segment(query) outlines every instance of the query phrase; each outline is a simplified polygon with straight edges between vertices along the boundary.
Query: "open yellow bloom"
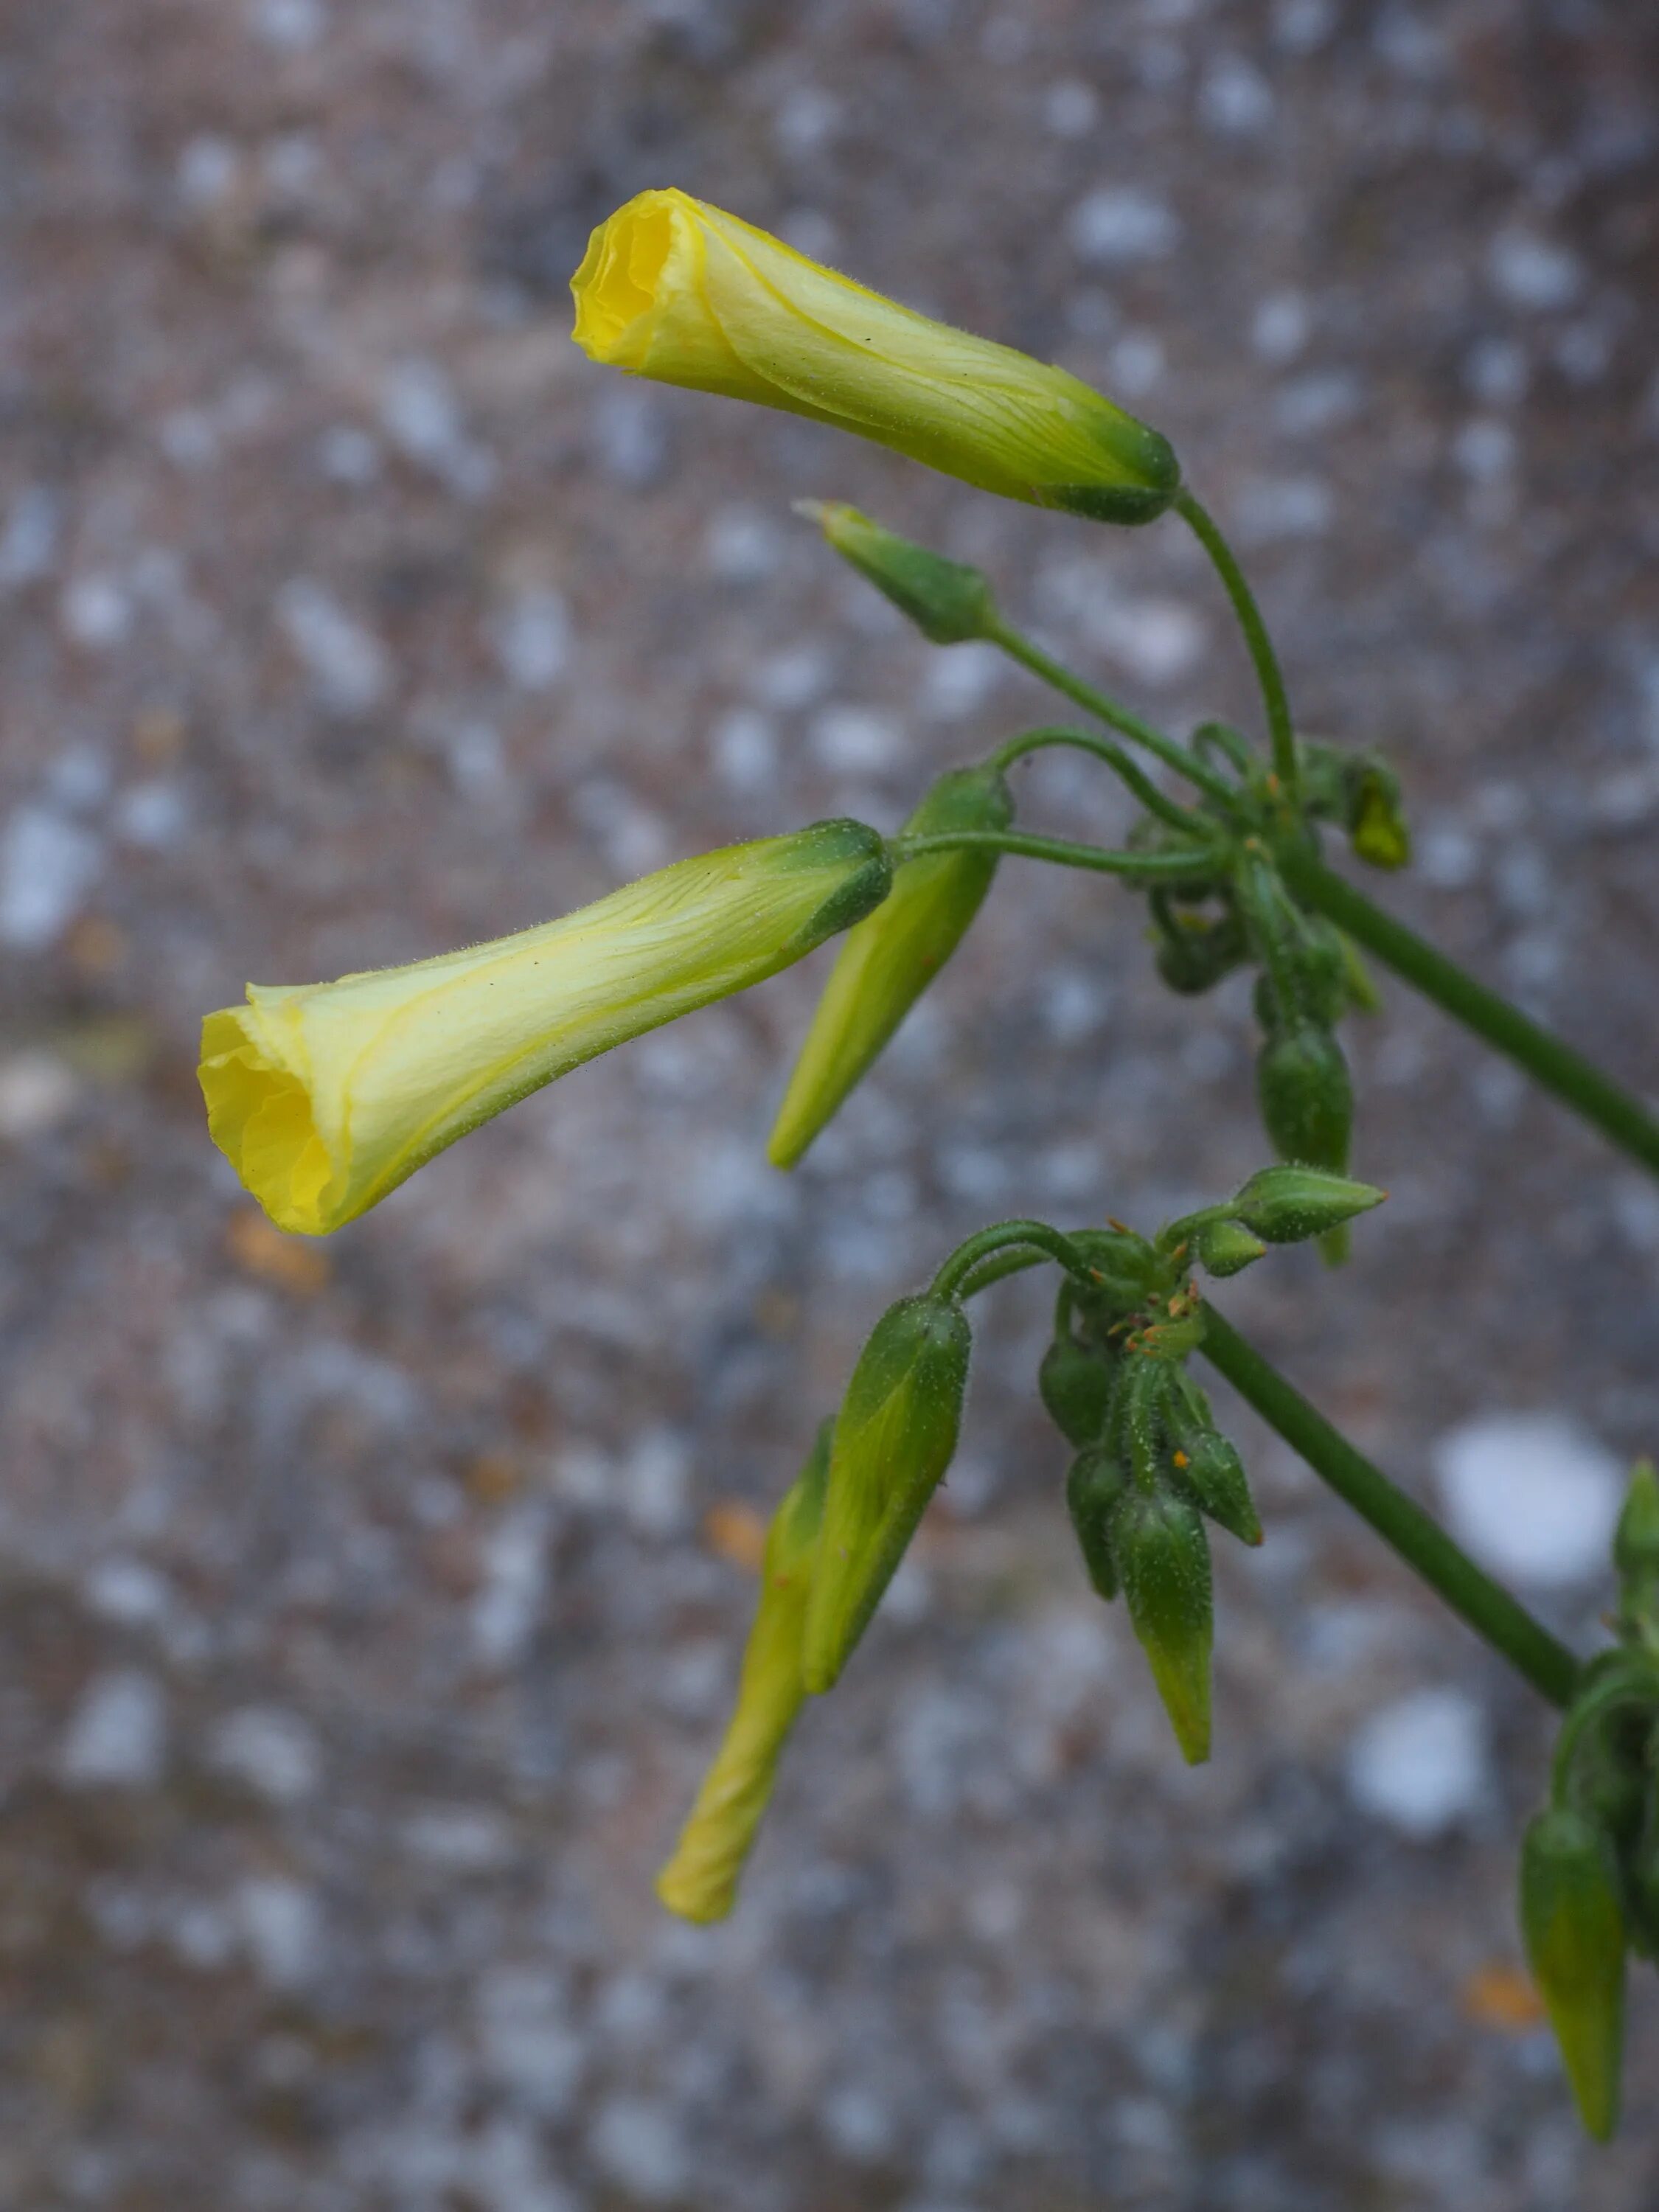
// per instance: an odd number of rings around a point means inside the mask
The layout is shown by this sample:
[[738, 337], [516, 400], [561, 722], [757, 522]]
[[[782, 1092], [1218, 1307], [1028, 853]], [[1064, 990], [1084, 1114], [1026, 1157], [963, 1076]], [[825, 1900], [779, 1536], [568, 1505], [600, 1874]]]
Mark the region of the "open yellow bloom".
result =
[[572, 286], [578, 307], [574, 337], [592, 359], [647, 377], [768, 404], [866, 436], [951, 475], [1002, 495], [1116, 523], [1146, 522], [1164, 511], [1179, 489], [1179, 468], [1168, 441], [1066, 371], [920, 315], [809, 259], [771, 235], [676, 189], [643, 191], [596, 229]]
[[304, 987], [248, 986], [247, 1005], [209, 1014], [204, 1025], [200, 1078], [213, 1138], [279, 1228], [324, 1234], [361, 1215], [447, 1145], [541, 1085], [617, 1043], [770, 975], [860, 918], [885, 895], [891, 872], [878, 832], [846, 819], [708, 854], [662, 869], [566, 917], [489, 943], [407, 965]]
[[825, 1422], [803, 1471], [779, 1505], [768, 1535], [757, 1616], [746, 1646], [735, 1711], [675, 1850], [656, 1881], [658, 1897], [672, 1911], [694, 1922], [724, 1918], [734, 1901], [739, 1875], [771, 1796], [779, 1759], [805, 1698], [802, 1661], [803, 1633], [815, 1552], [823, 1514], [832, 1423]]

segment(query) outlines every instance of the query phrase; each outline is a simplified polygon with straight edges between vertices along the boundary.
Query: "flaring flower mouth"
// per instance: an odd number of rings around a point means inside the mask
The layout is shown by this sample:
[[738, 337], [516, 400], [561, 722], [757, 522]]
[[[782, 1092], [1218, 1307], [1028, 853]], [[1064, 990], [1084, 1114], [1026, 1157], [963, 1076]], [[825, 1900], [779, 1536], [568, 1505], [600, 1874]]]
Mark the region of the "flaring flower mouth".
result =
[[1179, 489], [1179, 466], [1165, 439], [1066, 371], [927, 318], [878, 295], [724, 211], [673, 189], [641, 192], [596, 229], [573, 281], [575, 341], [597, 362], [648, 378], [769, 405], [866, 437], [963, 480], [1010, 498], [1115, 522], [1142, 522], [1164, 511]]
[[246, 1006], [216, 1011], [204, 1020], [200, 1076], [211, 1135], [278, 1227], [306, 1234], [325, 1234], [368, 1209], [441, 1149], [528, 1093], [618, 1042], [767, 977], [858, 920], [887, 892], [891, 873], [882, 838], [863, 824], [842, 820], [678, 862], [564, 918], [490, 943], [412, 964], [306, 987], [249, 986]]

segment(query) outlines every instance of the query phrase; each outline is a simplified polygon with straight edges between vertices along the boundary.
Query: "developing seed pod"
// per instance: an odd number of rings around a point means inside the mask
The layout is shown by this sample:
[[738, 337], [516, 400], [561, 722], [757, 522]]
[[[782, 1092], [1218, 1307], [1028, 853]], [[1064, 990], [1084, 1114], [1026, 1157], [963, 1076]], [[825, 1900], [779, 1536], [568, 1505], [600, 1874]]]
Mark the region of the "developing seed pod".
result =
[[1345, 1056], [1330, 1030], [1303, 1020], [1267, 1036], [1256, 1064], [1258, 1097], [1263, 1125], [1279, 1159], [1342, 1175], [1347, 1168], [1353, 1111], [1352, 1091]]
[[[997, 866], [996, 853], [969, 848], [926, 854], [900, 864], [884, 905], [850, 930], [827, 982], [788, 1085], [768, 1147], [769, 1158], [780, 1168], [793, 1167], [877, 1058], [915, 1001], [954, 951], [987, 894]], [[1005, 778], [996, 770], [981, 767], [950, 772], [933, 783], [904, 826], [908, 834], [1003, 830], [1013, 817], [1013, 801]]]
[[1399, 780], [1390, 767], [1375, 754], [1352, 757], [1345, 763], [1345, 819], [1352, 850], [1358, 858], [1380, 869], [1396, 870], [1408, 864], [1411, 853], [1410, 830], [1402, 804]]
[[1156, 963], [1160, 977], [1170, 988], [1185, 996], [1205, 992], [1241, 963], [1248, 951], [1244, 931], [1235, 904], [1228, 903], [1218, 916], [1209, 916], [1176, 902], [1161, 888], [1150, 893], [1149, 902], [1157, 942]]
[[1178, 1477], [1206, 1517], [1245, 1544], [1255, 1547], [1263, 1541], [1263, 1534], [1241, 1458], [1231, 1441], [1211, 1428], [1182, 1437], [1174, 1459]]
[[1082, 1346], [1068, 1333], [1057, 1334], [1045, 1352], [1038, 1374], [1039, 1392], [1045, 1408], [1067, 1442], [1080, 1449], [1098, 1440], [1104, 1428], [1113, 1388], [1113, 1364], [1111, 1354]]
[[900, 1300], [884, 1312], [859, 1358], [837, 1416], [823, 1524], [805, 1631], [804, 1680], [809, 1694], [832, 1687], [878, 1605], [955, 1449], [971, 1347], [968, 1317], [957, 1302], [927, 1292]]
[[1123, 1494], [1129, 1478], [1116, 1455], [1097, 1446], [1079, 1454], [1067, 1474], [1066, 1490], [1066, 1505], [1093, 1589], [1108, 1602], [1116, 1597], [1120, 1585], [1109, 1528], [1111, 1511]]
[[1626, 1939], [1615, 1876], [1604, 1838], [1582, 1812], [1557, 1806], [1534, 1819], [1523, 1838], [1520, 1874], [1520, 1919], [1529, 1964], [1544, 2001], [1584, 2126], [1596, 2140], [1609, 2140], [1617, 2124], [1624, 2028]]
[[1201, 1763], [1209, 1754], [1211, 1728], [1212, 1581], [1208, 1546], [1199, 1512], [1188, 1501], [1163, 1488], [1144, 1489], [1137, 1485], [1127, 1489], [1112, 1512], [1109, 1524], [1109, 1548], [1137, 1638], [1141, 1644], [1182, 1753], [1189, 1764]]

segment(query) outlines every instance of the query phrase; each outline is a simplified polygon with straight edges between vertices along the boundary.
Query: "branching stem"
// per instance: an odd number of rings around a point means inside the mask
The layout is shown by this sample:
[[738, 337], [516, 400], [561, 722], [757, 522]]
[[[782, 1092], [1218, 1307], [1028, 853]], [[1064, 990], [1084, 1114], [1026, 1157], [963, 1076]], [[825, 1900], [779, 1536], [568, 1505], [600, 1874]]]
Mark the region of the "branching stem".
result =
[[1288, 805], [1294, 810], [1299, 802], [1299, 767], [1288, 700], [1278, 658], [1259, 606], [1232, 550], [1209, 514], [1190, 492], [1183, 490], [1175, 501], [1175, 509], [1192, 529], [1212, 561], [1232, 604], [1255, 667], [1269, 724], [1274, 770]]

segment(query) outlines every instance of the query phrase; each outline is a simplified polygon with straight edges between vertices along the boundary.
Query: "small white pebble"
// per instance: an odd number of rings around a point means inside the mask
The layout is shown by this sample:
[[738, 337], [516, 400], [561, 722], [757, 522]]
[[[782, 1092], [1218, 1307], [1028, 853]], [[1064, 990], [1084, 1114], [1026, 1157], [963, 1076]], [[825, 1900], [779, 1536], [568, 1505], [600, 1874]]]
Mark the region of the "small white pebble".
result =
[[167, 1725], [164, 1690], [153, 1676], [137, 1669], [117, 1669], [96, 1676], [83, 1692], [72, 1717], [61, 1753], [60, 1769], [65, 1781], [76, 1787], [149, 1789], [160, 1780], [166, 1759]]
[[15, 1142], [40, 1133], [61, 1122], [72, 1111], [81, 1088], [72, 1071], [58, 1055], [42, 1048], [21, 1052], [0, 1062], [0, 1139]]
[[149, 1626], [165, 1619], [171, 1608], [171, 1595], [166, 1577], [143, 1561], [118, 1556], [100, 1562], [89, 1571], [83, 1584], [83, 1598], [88, 1608], [102, 1619], [128, 1626]]
[[252, 27], [264, 42], [279, 52], [299, 52], [318, 45], [327, 30], [327, 14], [322, 0], [258, 0], [251, 10]]
[[1358, 1807], [1414, 1840], [1428, 1842], [1465, 1822], [1481, 1805], [1488, 1784], [1488, 1755], [1485, 1717], [1474, 1699], [1458, 1690], [1441, 1689], [1413, 1692], [1375, 1714], [1361, 1728], [1350, 1747], [1346, 1771], [1349, 1791]]
[[1199, 106], [1201, 119], [1211, 130], [1227, 136], [1255, 136], [1267, 128], [1274, 111], [1273, 95], [1264, 76], [1242, 57], [1224, 57], [1213, 64], [1205, 76], [1200, 93]]
[[705, 532], [704, 545], [708, 565], [716, 576], [729, 582], [750, 583], [763, 580], [776, 568], [782, 544], [782, 534], [772, 519], [751, 506], [731, 505], [718, 509]]
[[344, 717], [367, 714], [383, 702], [392, 686], [391, 659], [380, 641], [367, 626], [350, 615], [333, 595], [313, 580], [296, 577], [283, 586], [276, 601], [276, 617], [295, 652], [313, 679], [324, 705]]
[[72, 642], [88, 651], [106, 652], [122, 642], [129, 633], [131, 619], [131, 596], [119, 580], [105, 571], [93, 571], [74, 579], [65, 587], [59, 605], [60, 619], [65, 634]]
[[240, 1882], [231, 1900], [241, 1939], [262, 1978], [275, 1989], [291, 1989], [312, 1978], [319, 1968], [323, 1954], [322, 1918], [314, 1894], [295, 1880], [278, 1876], [255, 1876]]
[[1087, 263], [1101, 264], [1126, 264], [1165, 258], [1175, 251], [1182, 234], [1182, 224], [1166, 204], [1142, 188], [1133, 186], [1102, 186], [1086, 195], [1073, 210], [1067, 230], [1074, 251]]
[[49, 573], [57, 548], [62, 508], [61, 496], [44, 485], [25, 485], [16, 495], [9, 512], [4, 530], [0, 534], [0, 590], [17, 589]]
[[192, 210], [210, 207], [225, 197], [235, 182], [240, 161], [236, 148], [228, 140], [214, 134], [200, 134], [190, 139], [181, 149], [175, 170], [175, 184], [180, 200]]
[[945, 721], [972, 714], [986, 703], [1003, 680], [1008, 665], [994, 645], [970, 641], [945, 651], [930, 653], [924, 666], [919, 701], [922, 712], [931, 719]]
[[897, 764], [902, 759], [902, 734], [896, 720], [882, 710], [833, 703], [823, 708], [812, 720], [809, 738], [814, 757], [825, 768], [839, 775], [878, 774]]
[[1608, 1549], [1625, 1491], [1625, 1472], [1620, 1462], [1580, 1422], [1559, 1413], [1495, 1413], [1474, 1419], [1441, 1437], [1432, 1450], [1435, 1472], [1453, 1533], [1484, 1565], [1508, 1579], [1538, 1589], [1568, 1587], [1607, 1572]]
[[1491, 243], [1487, 260], [1488, 272], [1496, 289], [1507, 301], [1520, 309], [1534, 312], [1557, 311], [1571, 304], [1581, 289], [1583, 271], [1572, 251], [1530, 230], [1512, 226], [1499, 232]]
[[279, 1707], [249, 1705], [226, 1716], [214, 1729], [209, 1741], [209, 1762], [221, 1773], [243, 1784], [276, 1805], [298, 1803], [314, 1793], [321, 1780], [322, 1757], [314, 1731], [301, 1716]]
[[758, 710], [737, 708], [723, 716], [710, 732], [709, 750], [714, 770], [728, 789], [744, 793], [763, 791], [774, 781], [777, 763], [777, 735], [775, 725]]
[[816, 86], [801, 86], [787, 94], [773, 119], [773, 135], [780, 150], [791, 158], [807, 158], [826, 148], [839, 131], [842, 112], [841, 103], [834, 95]]
[[655, 2099], [617, 2094], [600, 2105], [589, 2133], [589, 2148], [597, 2166], [608, 2179], [629, 2196], [647, 2205], [669, 2203], [683, 2195], [693, 2172], [690, 2158], [671, 2107]]
[[491, 639], [501, 664], [510, 681], [520, 690], [537, 694], [552, 689], [566, 669], [570, 653], [571, 630], [567, 605], [561, 594], [549, 588], [519, 592], [496, 615], [491, 623]]
[[25, 803], [13, 811], [0, 838], [0, 942], [21, 951], [39, 951], [56, 941], [101, 872], [103, 849], [100, 841], [89, 831], [40, 806]]
[[1054, 137], [1068, 140], [1085, 137], [1095, 127], [1100, 114], [1100, 102], [1092, 87], [1080, 78], [1069, 77], [1056, 81], [1045, 93], [1042, 102], [1042, 119], [1045, 129]]
[[331, 482], [357, 487], [371, 483], [377, 475], [380, 465], [380, 449], [376, 441], [359, 427], [342, 424], [333, 427], [322, 434], [318, 448], [319, 463], [325, 476]]
[[1286, 365], [1304, 350], [1310, 336], [1312, 317], [1309, 302], [1301, 292], [1287, 290], [1272, 294], [1259, 303], [1252, 321], [1251, 343], [1258, 357], [1272, 365]]
[[1499, 481], [1511, 472], [1516, 459], [1517, 441], [1514, 432], [1507, 423], [1483, 416], [1467, 422], [1456, 432], [1452, 443], [1452, 456], [1460, 471], [1474, 483], [1486, 484]]

